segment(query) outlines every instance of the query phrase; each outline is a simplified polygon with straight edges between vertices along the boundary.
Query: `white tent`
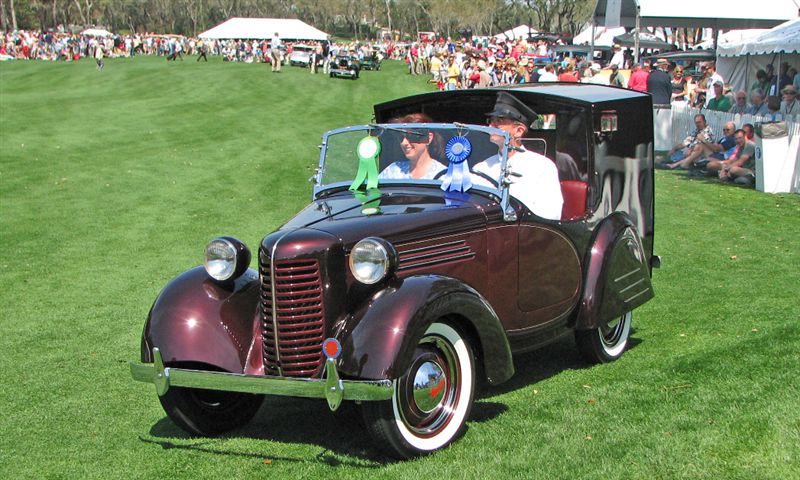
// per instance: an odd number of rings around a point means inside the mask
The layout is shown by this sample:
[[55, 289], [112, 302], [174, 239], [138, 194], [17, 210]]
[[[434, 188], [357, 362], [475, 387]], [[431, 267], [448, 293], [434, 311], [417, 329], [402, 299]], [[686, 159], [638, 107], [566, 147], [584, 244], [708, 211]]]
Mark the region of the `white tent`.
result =
[[[594, 30], [594, 46], [605, 46], [610, 47], [614, 43], [613, 38], [625, 33], [625, 27], [619, 27], [607, 28], [605, 27], [596, 27]], [[592, 26], [590, 25], [573, 38], [573, 44], [578, 45], [587, 44], [591, 44], [592, 34]]]
[[795, 19], [784, 23], [772, 29], [735, 41], [720, 43], [717, 50], [717, 68], [721, 75], [736, 89], [747, 89], [755, 80], [755, 72], [759, 69], [763, 69], [768, 64], [772, 64], [778, 74], [780, 63], [787, 62], [796, 68], [800, 68], [800, 19]]
[[93, 28], [88, 28], [81, 32], [82, 35], [98, 37], [108, 37], [114, 35], [107, 30], [103, 29]]
[[530, 27], [527, 25], [523, 24], [511, 29], [506, 31], [502, 33], [495, 35], [494, 38], [500, 41], [512, 41], [518, 38], [527, 39], [530, 34], [536, 34], [537, 30]]
[[281, 39], [298, 40], [324, 40], [328, 38], [328, 34], [296, 19], [247, 18], [234, 17], [200, 34], [199, 38], [210, 39], [271, 39], [276, 32]]

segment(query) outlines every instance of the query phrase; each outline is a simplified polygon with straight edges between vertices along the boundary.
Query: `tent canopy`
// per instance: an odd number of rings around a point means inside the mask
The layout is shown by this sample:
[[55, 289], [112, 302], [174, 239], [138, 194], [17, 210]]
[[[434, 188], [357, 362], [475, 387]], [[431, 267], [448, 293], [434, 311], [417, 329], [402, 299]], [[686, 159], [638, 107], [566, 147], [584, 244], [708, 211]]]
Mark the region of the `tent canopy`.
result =
[[[605, 27], [596, 27], [594, 33], [594, 46], [612, 46], [614, 42], [614, 37], [625, 34], [625, 27], [619, 27], [607, 28]], [[588, 45], [591, 44], [592, 34], [592, 26], [590, 25], [573, 38], [573, 44], [577, 45], [584, 44]]]
[[527, 39], [529, 35], [536, 34], [537, 30], [530, 27], [527, 25], [523, 24], [494, 36], [497, 40], [505, 41], [512, 40], [519, 38]]
[[114, 35], [109, 31], [104, 29], [92, 28], [88, 28], [81, 32], [82, 35], [100, 37], [108, 37]]
[[740, 39], [739, 41], [735, 41], [720, 43], [717, 50], [718, 56], [729, 56], [786, 53], [800, 53], [800, 19], [795, 19], [784, 23], [770, 30], [763, 32], [759, 32], [753, 37]]
[[[648, 49], [669, 50], [673, 48], [673, 45], [664, 41], [653, 34], [648, 32], [639, 32], [639, 48]], [[614, 42], [622, 46], [631, 47], [635, 46], [635, 35], [632, 33], [625, 33], [614, 37]]]
[[[697, 28], [701, 27], [721, 29], [770, 28], [788, 20], [798, 18], [800, 9], [794, 0], [775, 0], [763, 1], [756, 4], [751, 0], [727, 0], [723, 2], [699, 2], [695, 0], [598, 0], [593, 17], [595, 25], [635, 27], [637, 5], [639, 9], [640, 26], [665, 26], [683, 28]], [[619, 23], [615, 20], [619, 11]]]
[[273, 37], [276, 32], [281, 39], [298, 40], [326, 40], [330, 35], [296, 19], [247, 18], [234, 17], [200, 34], [199, 38], [210, 39], [268, 39]]

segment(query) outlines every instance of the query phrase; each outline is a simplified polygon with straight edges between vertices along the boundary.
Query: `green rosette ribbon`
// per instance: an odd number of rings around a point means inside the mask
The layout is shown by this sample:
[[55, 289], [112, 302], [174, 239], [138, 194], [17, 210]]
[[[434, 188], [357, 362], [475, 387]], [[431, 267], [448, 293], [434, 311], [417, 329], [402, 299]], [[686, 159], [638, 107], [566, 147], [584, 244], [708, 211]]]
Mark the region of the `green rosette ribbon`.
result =
[[378, 182], [377, 159], [381, 151], [381, 144], [379, 139], [374, 136], [368, 136], [360, 140], [357, 146], [356, 150], [359, 160], [359, 165], [356, 177], [349, 188], [352, 191], [358, 190], [366, 180], [367, 185], [367, 190], [371, 190], [377, 188]]

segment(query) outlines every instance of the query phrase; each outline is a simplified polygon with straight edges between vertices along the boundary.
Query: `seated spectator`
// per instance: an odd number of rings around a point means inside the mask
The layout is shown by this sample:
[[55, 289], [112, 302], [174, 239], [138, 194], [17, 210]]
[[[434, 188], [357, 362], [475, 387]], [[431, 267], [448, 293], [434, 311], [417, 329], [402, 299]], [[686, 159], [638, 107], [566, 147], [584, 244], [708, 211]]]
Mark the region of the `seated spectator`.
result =
[[769, 112], [766, 101], [764, 103], [764, 95], [762, 90], [756, 88], [751, 94], [751, 103], [748, 107], [745, 113], [752, 115], [761, 116], [765, 116], [769, 114]]
[[747, 141], [745, 131], [740, 129], [735, 132], [736, 147], [726, 160], [722, 161], [713, 161], [709, 162], [706, 168], [710, 171], [718, 171], [719, 178], [723, 181], [733, 181], [738, 184], [744, 185], [753, 186], [755, 182], [755, 145], [751, 142]]
[[727, 155], [731, 153], [736, 146], [734, 134], [736, 129], [734, 122], [727, 122], [723, 128], [723, 135], [718, 142], [714, 142], [700, 141], [691, 151], [689, 155], [685, 158], [669, 165], [670, 169], [682, 168], [687, 169], [691, 168], [702, 169], [706, 168], [711, 161], [720, 161], [725, 159]]
[[800, 115], [800, 102], [797, 98], [797, 90], [793, 85], [789, 84], [784, 87], [781, 91], [783, 98], [780, 108], [780, 113], [785, 117]]
[[714, 97], [709, 100], [707, 106], [708, 110], [725, 112], [729, 111], [731, 107], [731, 103], [728, 97], [723, 94], [723, 89], [724, 85], [718, 81], [713, 84]]
[[669, 168], [669, 162], [674, 162], [680, 161], [689, 156], [695, 148], [702, 142], [712, 143], [714, 140], [713, 130], [708, 125], [704, 114], [697, 114], [694, 118], [694, 122], [696, 127], [695, 131], [686, 137], [682, 142], [671, 149], [668, 154], [669, 161], [664, 163], [660, 164], [663, 168]]
[[729, 110], [730, 113], [739, 114], [743, 114], [747, 113], [749, 107], [747, 103], [747, 93], [743, 90], [741, 90], [736, 93], [735, 98], [735, 102]]
[[746, 137], [748, 141], [754, 141], [754, 127], [751, 123], [747, 123], [742, 126], [742, 129], [746, 132]]
[[784, 119], [783, 115], [780, 111], [781, 106], [781, 102], [779, 97], [771, 95], [767, 97], [767, 105], [768, 111], [766, 117], [771, 121], [780, 121]]

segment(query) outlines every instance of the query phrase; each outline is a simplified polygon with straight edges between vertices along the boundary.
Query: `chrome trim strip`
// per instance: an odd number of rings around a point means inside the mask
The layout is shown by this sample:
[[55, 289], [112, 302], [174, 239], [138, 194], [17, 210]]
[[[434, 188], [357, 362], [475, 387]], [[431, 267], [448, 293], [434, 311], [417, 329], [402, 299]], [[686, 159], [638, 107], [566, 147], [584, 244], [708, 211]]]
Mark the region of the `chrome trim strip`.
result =
[[433, 251], [426, 253], [419, 253], [401, 258], [400, 263], [407, 263], [412, 261], [435, 257], [449, 258], [451, 256], [463, 255], [465, 253], [471, 253], [471, 249], [469, 245], [464, 245], [457, 248], [451, 249]]
[[465, 254], [450, 256], [443, 258], [421, 262], [410, 265], [399, 266], [397, 271], [404, 271], [434, 265], [459, 261], [461, 260], [475, 257], [475, 253], [470, 252]]
[[614, 280], [616, 282], [618, 282], [631, 275], [636, 273], [640, 271], [640, 270], [637, 266], [637, 268], [619, 277]]
[[335, 410], [341, 400], [370, 401], [389, 400], [393, 393], [393, 385], [391, 380], [381, 380], [359, 381], [339, 379], [334, 362], [330, 360], [326, 365], [326, 378], [317, 379], [292, 378], [269, 376], [260, 376], [164, 367], [160, 352], [155, 347], [153, 352], [154, 364], [130, 363], [131, 375], [134, 380], [149, 383], [155, 383], [160, 396], [166, 393], [171, 386], [285, 396], [327, 399], [330, 407]]
[[650, 291], [650, 289], [649, 287], [645, 289], [632, 296], [625, 300], [624, 301], [625, 303], [629, 303], [632, 300], [641, 295]]
[[457, 240], [439, 244], [435, 244], [421, 247], [412, 248], [407, 250], [401, 251], [397, 250], [399, 254], [406, 254], [421, 251], [429, 250], [435, 248], [441, 248], [453, 246], [458, 245], [462, 245], [466, 244], [466, 240], [460, 239], [462, 240]]
[[278, 336], [277, 300], [275, 270], [275, 257], [278, 244], [287, 236], [296, 230], [292, 230], [287, 232], [275, 241], [272, 247], [272, 251], [270, 257], [270, 280], [272, 303], [272, 317], [273, 339], [275, 343], [275, 352], [276, 364], [279, 376], [283, 376], [282, 366], [281, 365], [280, 342]]
[[640, 278], [639, 280], [635, 282], [620, 290], [620, 294], [636, 286], [645, 281], [645, 278]]

